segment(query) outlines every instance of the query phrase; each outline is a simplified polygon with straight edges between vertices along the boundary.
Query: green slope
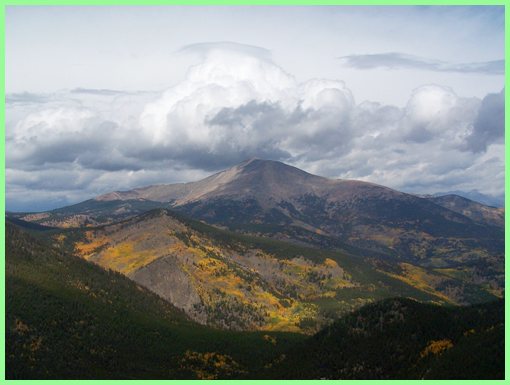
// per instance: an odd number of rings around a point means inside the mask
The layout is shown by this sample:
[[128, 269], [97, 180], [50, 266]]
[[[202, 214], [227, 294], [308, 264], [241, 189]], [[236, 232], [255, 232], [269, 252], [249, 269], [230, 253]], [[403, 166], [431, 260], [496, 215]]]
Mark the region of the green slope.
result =
[[8, 379], [63, 378], [99, 379], [114, 378], [119, 379], [202, 378], [251, 376], [292, 344], [302, 339], [301, 335], [286, 333], [268, 333], [228, 332], [206, 328], [188, 320], [184, 314], [147, 290], [140, 287], [120, 274], [104, 270], [80, 259], [48, 247], [15, 226], [6, 223], [6, 370]]
[[504, 302], [500, 301], [466, 307], [441, 307], [405, 299], [388, 299], [364, 307], [342, 318], [304, 342], [290, 349], [283, 360], [265, 373], [266, 378], [305, 379], [504, 379]]

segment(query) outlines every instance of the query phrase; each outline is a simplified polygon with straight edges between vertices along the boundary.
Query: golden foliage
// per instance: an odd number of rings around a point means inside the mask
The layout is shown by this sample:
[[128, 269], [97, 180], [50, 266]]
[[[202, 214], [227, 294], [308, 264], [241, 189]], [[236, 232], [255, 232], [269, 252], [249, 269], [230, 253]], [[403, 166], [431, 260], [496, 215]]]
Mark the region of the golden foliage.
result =
[[423, 358], [429, 355], [437, 355], [443, 353], [444, 351], [453, 347], [453, 343], [451, 340], [447, 339], [443, 339], [439, 340], [435, 340], [429, 341], [428, 345], [424, 348], [420, 354], [420, 358]]
[[67, 238], [65, 234], [58, 234], [54, 236], [53, 237], [57, 244], [62, 245], [66, 238]]
[[333, 260], [329, 258], [326, 258], [324, 261], [324, 265], [327, 267], [333, 268], [337, 268], [339, 267], [336, 261]]
[[29, 348], [32, 353], [34, 353], [40, 349], [42, 345], [43, 338], [44, 337], [39, 336], [35, 337], [31, 340]]
[[[321, 263], [312, 261], [303, 257], [281, 260], [270, 254], [258, 249], [242, 253], [216, 243], [211, 239], [180, 224], [170, 223], [168, 218], [156, 218], [142, 227], [134, 227], [98, 229], [85, 231], [85, 240], [75, 243], [75, 250], [78, 255], [105, 268], [114, 270], [130, 276], [138, 270], [161, 257], [173, 256], [179, 269], [188, 276], [191, 284], [207, 311], [221, 314], [226, 311], [224, 319], [218, 320], [218, 325], [228, 322], [229, 310], [241, 314], [238, 309], [249, 310], [243, 314], [250, 314], [241, 320], [244, 328], [273, 331], [314, 332], [309, 328], [304, 329], [302, 320], [317, 318], [319, 308], [311, 302], [318, 298], [325, 297], [335, 298], [337, 289], [354, 286], [350, 276], [341, 268], [335, 260], [328, 258]], [[78, 289], [87, 291], [81, 284]]]
[[211, 380], [228, 377], [239, 374], [244, 373], [240, 366], [231, 356], [222, 354], [215, 352], [209, 352], [203, 353], [187, 350], [180, 361], [180, 369], [184, 371], [194, 373], [198, 380]]
[[456, 303], [455, 301], [444, 294], [436, 290], [435, 286], [444, 281], [445, 277], [430, 272], [423, 268], [407, 263], [401, 263], [399, 264], [403, 271], [402, 275], [382, 271], [380, 271], [392, 277], [400, 280], [425, 292], [427, 292], [449, 303]]
[[28, 333], [30, 330], [29, 326], [26, 324], [21, 320], [17, 318], [16, 317], [15, 324], [15, 329], [18, 334], [22, 335]]
[[102, 236], [96, 237], [93, 231], [88, 231], [84, 233], [87, 241], [83, 242], [79, 242], [75, 243], [75, 252], [83, 258], [88, 259], [102, 247], [107, 244], [110, 240], [106, 237]]
[[272, 344], [272, 345], [276, 345], [277, 344], [277, 340], [276, 337], [271, 336], [267, 334], [265, 334], [264, 336], [263, 334], [263, 339], [268, 342]]

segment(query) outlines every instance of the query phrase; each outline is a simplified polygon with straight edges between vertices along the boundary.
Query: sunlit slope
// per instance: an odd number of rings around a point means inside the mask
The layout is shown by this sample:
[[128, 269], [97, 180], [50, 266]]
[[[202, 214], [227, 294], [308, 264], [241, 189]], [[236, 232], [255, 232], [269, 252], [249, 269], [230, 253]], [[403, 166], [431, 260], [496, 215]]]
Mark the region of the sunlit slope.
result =
[[7, 222], [6, 237], [6, 372], [8, 379], [110, 379], [237, 378], [243, 376], [253, 376], [296, 341], [302, 339], [301, 335], [266, 332], [237, 332], [216, 330], [202, 326], [190, 320], [184, 313], [146, 289], [116, 272], [106, 270], [49, 246]]
[[[101, 266], [124, 274], [186, 312], [193, 319], [201, 323], [236, 330], [279, 330], [311, 333], [342, 314], [374, 300], [394, 296], [408, 296], [419, 300], [457, 304], [455, 288], [465, 288], [466, 284], [460, 280], [434, 271], [407, 265], [407, 270], [398, 267], [389, 269], [386, 265], [377, 266], [369, 259], [339, 251], [329, 251], [299, 246], [274, 240], [241, 235], [222, 230], [188, 219], [167, 210], [159, 209], [116, 224], [80, 230], [66, 231], [54, 235], [54, 242], [73, 247], [78, 255]], [[469, 285], [473, 302], [493, 299], [493, 295], [483, 288]], [[429, 275], [437, 278], [429, 283]]]

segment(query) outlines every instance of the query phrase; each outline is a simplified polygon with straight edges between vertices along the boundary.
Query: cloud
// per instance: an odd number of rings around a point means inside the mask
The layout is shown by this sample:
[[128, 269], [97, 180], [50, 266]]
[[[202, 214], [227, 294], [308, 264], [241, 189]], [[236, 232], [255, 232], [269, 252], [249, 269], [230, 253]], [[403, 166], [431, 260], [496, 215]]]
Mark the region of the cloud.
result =
[[301, 83], [272, 62], [267, 52], [255, 48], [223, 43], [215, 44], [198, 45], [204, 57], [201, 63], [190, 68], [186, 80], [163, 93], [159, 99], [147, 105], [140, 118], [140, 124], [146, 138], [150, 138], [152, 145], [160, 149], [159, 153], [165, 153], [199, 167], [222, 164], [229, 165], [233, 161], [241, 161], [248, 156], [270, 157], [274, 159], [288, 159], [292, 151], [303, 146], [303, 140], [307, 139], [307, 146], [313, 144], [314, 139], [322, 137], [328, 132], [338, 132], [343, 127], [347, 127], [348, 116], [354, 104], [353, 96], [342, 81], [316, 79]]
[[201, 55], [202, 58], [215, 52], [223, 54], [226, 52], [233, 52], [237, 54], [241, 54], [259, 58], [264, 60], [271, 61], [271, 51], [265, 48], [256, 46], [227, 41], [221, 42], [205, 42], [187, 45], [182, 47], [178, 52], [185, 53], [193, 53]]
[[405, 112], [403, 117], [399, 123], [400, 127], [400, 133], [404, 140], [413, 142], [422, 143], [440, 138], [447, 142], [449, 146], [462, 146], [467, 136], [480, 104], [479, 100], [475, 98], [460, 98], [449, 88], [436, 85], [426, 85], [414, 90], [405, 108]]
[[79, 88], [75, 88], [70, 91], [70, 92], [74, 94], [82, 94], [103, 95], [114, 95], [123, 94], [126, 92], [116, 90], [104, 89], [97, 89]]
[[313, 79], [300, 82], [272, 61], [270, 52], [261, 48], [230, 43], [207, 43], [185, 47], [182, 51], [200, 53], [200, 62], [190, 67], [184, 80], [162, 92], [128, 92], [80, 89], [45, 94], [8, 95], [6, 127], [7, 209], [25, 207], [42, 208], [30, 202], [37, 198], [48, 207], [76, 202], [105, 192], [157, 183], [168, 183], [197, 180], [215, 171], [229, 167], [249, 157], [257, 157], [284, 161], [316, 174], [338, 178], [361, 179], [412, 192], [423, 193], [456, 190], [476, 190], [495, 195], [504, 192], [503, 93], [487, 95], [484, 99], [459, 97], [451, 88], [430, 84], [414, 90], [403, 108], [371, 102], [356, 103], [351, 91], [341, 80]]
[[5, 98], [5, 103], [7, 104], [24, 103], [22, 104], [31, 103], [43, 103], [49, 100], [48, 95], [25, 92], [20, 93], [15, 93], [7, 94]]
[[504, 60], [497, 60], [482, 62], [460, 63], [452, 63], [395, 52], [389, 52], [387, 53], [350, 55], [339, 57], [343, 65], [358, 69], [370, 69], [381, 68], [394, 70], [403, 69], [413, 69], [440, 72], [475, 73], [493, 75], [503, 75], [505, 70]]
[[489, 94], [483, 99], [477, 116], [473, 124], [473, 129], [466, 141], [467, 148], [474, 152], [482, 152], [486, 151], [488, 145], [492, 143], [503, 143], [505, 128], [505, 111], [504, 88], [500, 93], [494, 94]]

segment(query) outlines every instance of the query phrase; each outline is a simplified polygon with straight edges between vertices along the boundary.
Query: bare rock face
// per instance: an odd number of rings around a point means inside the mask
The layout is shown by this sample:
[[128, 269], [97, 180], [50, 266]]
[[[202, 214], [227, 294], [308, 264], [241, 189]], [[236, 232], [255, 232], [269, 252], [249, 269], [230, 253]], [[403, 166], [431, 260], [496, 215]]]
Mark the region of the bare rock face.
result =
[[227, 227], [236, 231], [258, 232], [281, 239], [289, 238], [295, 241], [315, 244], [344, 244], [402, 258], [419, 259], [437, 257], [452, 257], [443, 253], [458, 244], [457, 250], [483, 250], [482, 254], [502, 257], [504, 245], [504, 210], [492, 208], [458, 197], [423, 198], [371, 183], [351, 180], [335, 180], [313, 175], [294, 167], [275, 161], [252, 159], [196, 182], [149, 186], [129, 191], [113, 192], [82, 203], [53, 213], [44, 218], [32, 218], [38, 223], [59, 227], [75, 223], [75, 218], [85, 213], [88, 223], [95, 224], [113, 222], [156, 207], [171, 208], [208, 223]]
[[203, 307], [201, 299], [192, 283], [188, 274], [184, 271], [183, 266], [180, 262], [178, 257], [170, 255], [165, 257], [160, 258], [136, 271], [129, 275], [131, 279], [154, 292], [177, 307], [181, 309], [193, 319], [203, 324], [207, 323], [207, 314], [203, 311]]

